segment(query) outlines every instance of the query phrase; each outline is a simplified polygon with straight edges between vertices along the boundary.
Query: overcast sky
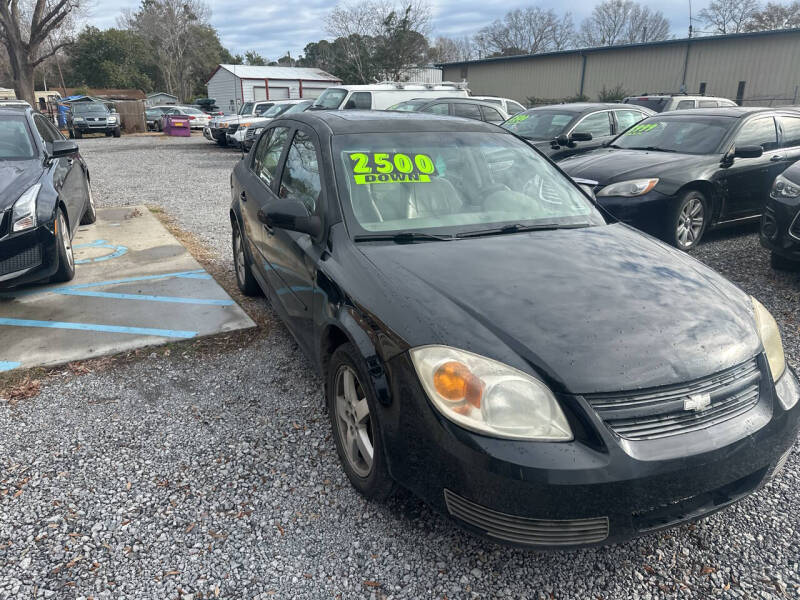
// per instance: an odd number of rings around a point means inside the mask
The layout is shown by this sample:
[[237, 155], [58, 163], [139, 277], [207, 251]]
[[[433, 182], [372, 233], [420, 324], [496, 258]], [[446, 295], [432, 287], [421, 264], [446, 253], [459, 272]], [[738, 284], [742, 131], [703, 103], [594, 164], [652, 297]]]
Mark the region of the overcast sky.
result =
[[[307, 43], [327, 37], [323, 25], [323, 17], [336, 4], [335, 0], [302, 0], [292, 3], [257, 0], [209, 0], [212, 11], [211, 23], [218, 31], [223, 44], [235, 54], [252, 48], [266, 57], [273, 60], [289, 51], [296, 57]], [[430, 0], [434, 15], [433, 35], [459, 36], [470, 35], [486, 24], [504, 15], [508, 10], [535, 5], [560, 11], [569, 9], [576, 25], [591, 12], [596, 0], [542, 0], [538, 2], [511, 0], [496, 2], [489, 0]], [[669, 1], [642, 0], [643, 4], [662, 11], [671, 23], [672, 33], [678, 37], [686, 37], [688, 22], [688, 0]], [[139, 5], [139, 0], [97, 0], [91, 12], [90, 22], [97, 27], [106, 28], [115, 26], [117, 17], [123, 8], [134, 8]], [[693, 5], [694, 15], [707, 3], [703, 0], [694, 0]]]

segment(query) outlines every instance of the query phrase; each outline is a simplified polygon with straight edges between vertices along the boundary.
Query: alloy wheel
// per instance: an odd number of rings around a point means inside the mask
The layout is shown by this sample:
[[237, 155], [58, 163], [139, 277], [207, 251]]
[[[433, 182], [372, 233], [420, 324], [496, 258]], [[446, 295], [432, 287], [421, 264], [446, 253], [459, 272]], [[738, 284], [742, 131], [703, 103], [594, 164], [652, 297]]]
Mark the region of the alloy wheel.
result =
[[702, 201], [698, 198], [692, 197], [685, 203], [678, 216], [676, 236], [678, 241], [683, 248], [688, 248], [694, 245], [698, 240], [702, 232], [704, 225], [704, 209]]
[[58, 225], [59, 229], [62, 233], [62, 243], [65, 255], [71, 268], [74, 264], [74, 258], [73, 251], [68, 229], [67, 228], [65, 220], [62, 214], [59, 214], [58, 219]]
[[369, 405], [363, 388], [354, 370], [346, 365], [341, 365], [337, 373], [335, 383], [335, 402], [336, 420], [339, 436], [344, 452], [345, 457], [353, 470], [359, 477], [368, 477], [372, 469], [374, 455], [373, 434]]

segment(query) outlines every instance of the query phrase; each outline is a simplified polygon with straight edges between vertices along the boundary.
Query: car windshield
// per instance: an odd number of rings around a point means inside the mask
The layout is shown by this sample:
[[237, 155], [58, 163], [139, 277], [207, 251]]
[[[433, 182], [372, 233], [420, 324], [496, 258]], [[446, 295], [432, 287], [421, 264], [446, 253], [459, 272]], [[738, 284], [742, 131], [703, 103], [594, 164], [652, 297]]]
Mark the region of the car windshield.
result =
[[558, 170], [529, 146], [511, 135], [480, 132], [410, 132], [342, 135], [334, 137], [334, 156], [348, 220], [357, 231], [405, 233], [441, 229], [454, 233], [476, 232], [510, 224], [516, 226], [579, 226], [604, 224], [603, 218], [584, 194]]
[[666, 107], [669, 97], [631, 97], [624, 100], [625, 104], [631, 104], [644, 107], [652, 110], [656, 112], [663, 112]]
[[0, 116], [0, 161], [5, 160], [25, 160], [34, 158], [35, 152], [34, 145], [24, 115], [14, 116]]
[[696, 115], [689, 116], [684, 113], [671, 116], [654, 116], [641, 121], [627, 130], [615, 139], [611, 145], [618, 148], [655, 150], [693, 154], [710, 154], [716, 152], [723, 138], [738, 120], [731, 117]]
[[341, 104], [348, 92], [347, 90], [339, 88], [328, 88], [318, 97], [312, 106], [312, 108], [319, 109], [337, 109]]
[[250, 102], [248, 102], [243, 104], [238, 113], [240, 115], [248, 115], [252, 113], [252, 111], [254, 103]]
[[72, 107], [73, 114], [105, 114], [109, 112], [104, 104], [97, 102], [85, 102], [81, 103], [75, 103]]
[[561, 134], [564, 129], [576, 116], [576, 112], [551, 110], [534, 110], [515, 115], [500, 126], [509, 130], [522, 137], [534, 140], [551, 140]]
[[274, 118], [288, 111], [293, 105], [291, 104], [278, 104], [274, 105], [264, 112], [261, 116], [265, 118]]
[[303, 112], [309, 108], [312, 104], [312, 100], [308, 100], [291, 105], [285, 114], [289, 114], [294, 113]]
[[389, 107], [387, 110], [407, 112], [413, 112], [419, 110], [421, 107], [430, 102], [430, 99], [421, 99], [419, 100], [412, 100], [401, 102]]
[[198, 109], [194, 108], [182, 108], [180, 109], [181, 113], [189, 115], [204, 115], [204, 113]]

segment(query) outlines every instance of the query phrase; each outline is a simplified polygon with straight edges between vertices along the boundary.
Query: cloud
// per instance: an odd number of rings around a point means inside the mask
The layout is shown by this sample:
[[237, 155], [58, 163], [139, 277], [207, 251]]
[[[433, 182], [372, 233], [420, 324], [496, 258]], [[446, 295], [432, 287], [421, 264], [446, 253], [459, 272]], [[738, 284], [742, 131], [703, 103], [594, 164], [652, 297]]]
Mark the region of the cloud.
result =
[[[257, 0], [210, 0], [212, 12], [211, 23], [218, 31], [223, 45], [234, 53], [242, 53], [247, 50], [255, 50], [267, 58], [276, 59], [289, 51], [294, 56], [301, 54], [306, 44], [329, 37], [324, 28], [324, 18], [336, 4], [335, 0], [303, 0], [299, 2], [264, 3]], [[531, 0], [510, 0], [500, 3], [483, 0], [430, 0], [433, 14], [433, 36], [459, 37], [473, 34], [482, 27], [503, 16], [509, 10], [531, 6]], [[89, 22], [97, 27], [104, 28], [115, 26], [117, 17], [124, 8], [137, 8], [140, 0], [98, 0], [93, 8]], [[663, 12], [670, 22], [675, 35], [682, 38], [685, 34], [688, 17], [686, 9], [682, 6], [657, 0], [642, 0], [642, 4]], [[565, 7], [563, 0], [542, 0], [535, 5], [546, 9], [550, 8], [559, 13], [567, 7], [577, 27], [591, 12], [596, 0], [574, 0]], [[695, 8], [695, 14], [703, 7], [699, 6]]]

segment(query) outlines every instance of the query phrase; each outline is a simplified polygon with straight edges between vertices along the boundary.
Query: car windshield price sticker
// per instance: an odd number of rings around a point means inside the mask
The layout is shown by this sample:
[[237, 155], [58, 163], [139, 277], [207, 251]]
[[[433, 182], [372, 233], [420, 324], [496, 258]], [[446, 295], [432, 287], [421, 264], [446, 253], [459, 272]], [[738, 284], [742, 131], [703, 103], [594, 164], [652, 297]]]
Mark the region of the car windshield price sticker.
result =
[[356, 184], [404, 183], [429, 183], [432, 175], [436, 175], [436, 167], [431, 157], [425, 154], [381, 153], [376, 152], [366, 153], [357, 152], [348, 154], [351, 163], [354, 180]]
[[507, 124], [517, 124], [526, 120], [530, 117], [526, 114], [519, 114], [510, 118], [507, 122]]
[[637, 135], [642, 134], [648, 131], [655, 129], [658, 125], [657, 123], [651, 123], [647, 124], [638, 124], [630, 128], [624, 135]]

